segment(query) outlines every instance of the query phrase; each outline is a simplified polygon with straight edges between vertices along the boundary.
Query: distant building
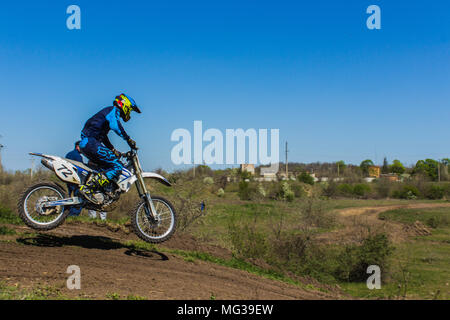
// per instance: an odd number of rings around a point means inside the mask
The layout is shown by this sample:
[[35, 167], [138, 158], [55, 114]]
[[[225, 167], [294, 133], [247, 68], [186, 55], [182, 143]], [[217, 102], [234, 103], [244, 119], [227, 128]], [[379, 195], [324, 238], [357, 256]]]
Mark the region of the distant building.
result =
[[381, 170], [379, 166], [370, 166], [368, 167], [369, 177], [379, 178], [380, 176]]
[[399, 177], [400, 181], [403, 182], [403, 181], [411, 179], [411, 174], [404, 173], [403, 175], [402, 173]]
[[277, 175], [280, 180], [287, 180], [287, 176], [285, 172], [279, 172], [278, 175]]
[[380, 178], [383, 179], [390, 181], [396, 182], [400, 181], [399, 176], [396, 174], [391, 173], [389, 174], [382, 174], [381, 173]]
[[256, 179], [259, 181], [276, 181], [278, 180], [277, 175], [278, 174], [270, 172], [266, 172], [262, 174], [260, 178]]
[[296, 180], [296, 178], [294, 174], [293, 173], [289, 173], [289, 176], [287, 177], [285, 172], [279, 172], [278, 174], [278, 178], [281, 180], [288, 180], [289, 177], [289, 180]]
[[255, 165], [253, 164], [241, 164], [240, 167], [241, 171], [244, 172], [250, 172], [253, 176], [255, 173]]

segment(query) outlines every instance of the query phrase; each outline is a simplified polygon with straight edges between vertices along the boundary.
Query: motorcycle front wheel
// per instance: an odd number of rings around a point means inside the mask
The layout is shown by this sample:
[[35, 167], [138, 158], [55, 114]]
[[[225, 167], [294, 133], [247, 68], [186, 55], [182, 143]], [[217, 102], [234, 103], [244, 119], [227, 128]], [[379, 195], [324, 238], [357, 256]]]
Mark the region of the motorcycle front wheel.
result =
[[133, 230], [138, 237], [143, 240], [150, 243], [160, 243], [166, 241], [174, 234], [176, 227], [176, 221], [177, 219], [175, 209], [169, 201], [161, 197], [155, 196], [151, 198], [157, 213], [158, 219], [157, 221], [152, 221], [147, 216], [145, 210], [145, 200], [140, 200], [131, 212], [131, 223]]

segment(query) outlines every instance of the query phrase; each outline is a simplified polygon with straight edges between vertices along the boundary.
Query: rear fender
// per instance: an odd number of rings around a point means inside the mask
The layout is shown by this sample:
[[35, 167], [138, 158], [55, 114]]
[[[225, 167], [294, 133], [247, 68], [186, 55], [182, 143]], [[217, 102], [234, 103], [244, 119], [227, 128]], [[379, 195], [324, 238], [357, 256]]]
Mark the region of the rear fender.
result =
[[30, 155], [38, 156], [43, 158], [42, 163], [48, 168], [54, 171], [58, 178], [64, 182], [69, 183], [77, 184], [81, 184], [81, 180], [78, 174], [78, 168], [71, 163], [63, 158], [55, 156], [47, 155], [39, 153], [30, 153]]

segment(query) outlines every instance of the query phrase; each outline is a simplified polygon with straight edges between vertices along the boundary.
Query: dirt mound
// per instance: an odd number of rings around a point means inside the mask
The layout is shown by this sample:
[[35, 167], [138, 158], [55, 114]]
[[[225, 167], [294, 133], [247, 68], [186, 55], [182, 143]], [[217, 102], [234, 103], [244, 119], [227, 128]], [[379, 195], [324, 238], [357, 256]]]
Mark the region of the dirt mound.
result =
[[[97, 225], [93, 224], [71, 223], [49, 232], [26, 236], [23, 232], [32, 230], [21, 226], [9, 226], [22, 235], [8, 236], [8, 242], [0, 240], [0, 279], [10, 284], [17, 284], [23, 288], [41, 285], [56, 287], [66, 296], [99, 299], [105, 299], [108, 294], [119, 295], [124, 298], [131, 294], [154, 299], [209, 299], [213, 296], [217, 299], [337, 299], [349, 297], [335, 291], [323, 292], [319, 290], [305, 288], [261, 277], [247, 272], [193, 259], [184, 258], [175, 254], [170, 254], [163, 250], [138, 250], [126, 244], [125, 239], [135, 239], [136, 237], [119, 228], [110, 228], [102, 224]], [[191, 237], [184, 235], [176, 236], [163, 246], [175, 249], [206, 252], [226, 258], [230, 253], [223, 249], [202, 243]], [[81, 290], [68, 290], [65, 285], [69, 275], [66, 271], [69, 265], [78, 265], [81, 271]]]
[[421, 222], [419, 221], [415, 221], [413, 225], [405, 225], [404, 227], [404, 231], [412, 235], [419, 236], [427, 236], [432, 234], [430, 230]]

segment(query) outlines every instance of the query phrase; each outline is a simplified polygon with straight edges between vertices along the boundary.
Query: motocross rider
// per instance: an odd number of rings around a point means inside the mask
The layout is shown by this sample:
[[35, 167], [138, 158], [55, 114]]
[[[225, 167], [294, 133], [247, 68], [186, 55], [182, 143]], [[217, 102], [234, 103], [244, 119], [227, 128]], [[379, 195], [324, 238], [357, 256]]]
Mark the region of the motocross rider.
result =
[[121, 124], [119, 118], [122, 118], [125, 122], [129, 121], [131, 112], [141, 113], [141, 111], [132, 98], [123, 93], [115, 98], [112, 106], [103, 109], [87, 120], [81, 133], [81, 138], [80, 147], [83, 154], [90, 160], [95, 163], [105, 171], [97, 174], [84, 185], [80, 186], [79, 192], [92, 202], [97, 203], [94, 195], [94, 191], [101, 187], [105, 187], [120, 176], [123, 166], [119, 159], [120, 154], [111, 143], [107, 135], [111, 129], [118, 135], [125, 140], [132, 149], [136, 149], [136, 143], [128, 135]]

